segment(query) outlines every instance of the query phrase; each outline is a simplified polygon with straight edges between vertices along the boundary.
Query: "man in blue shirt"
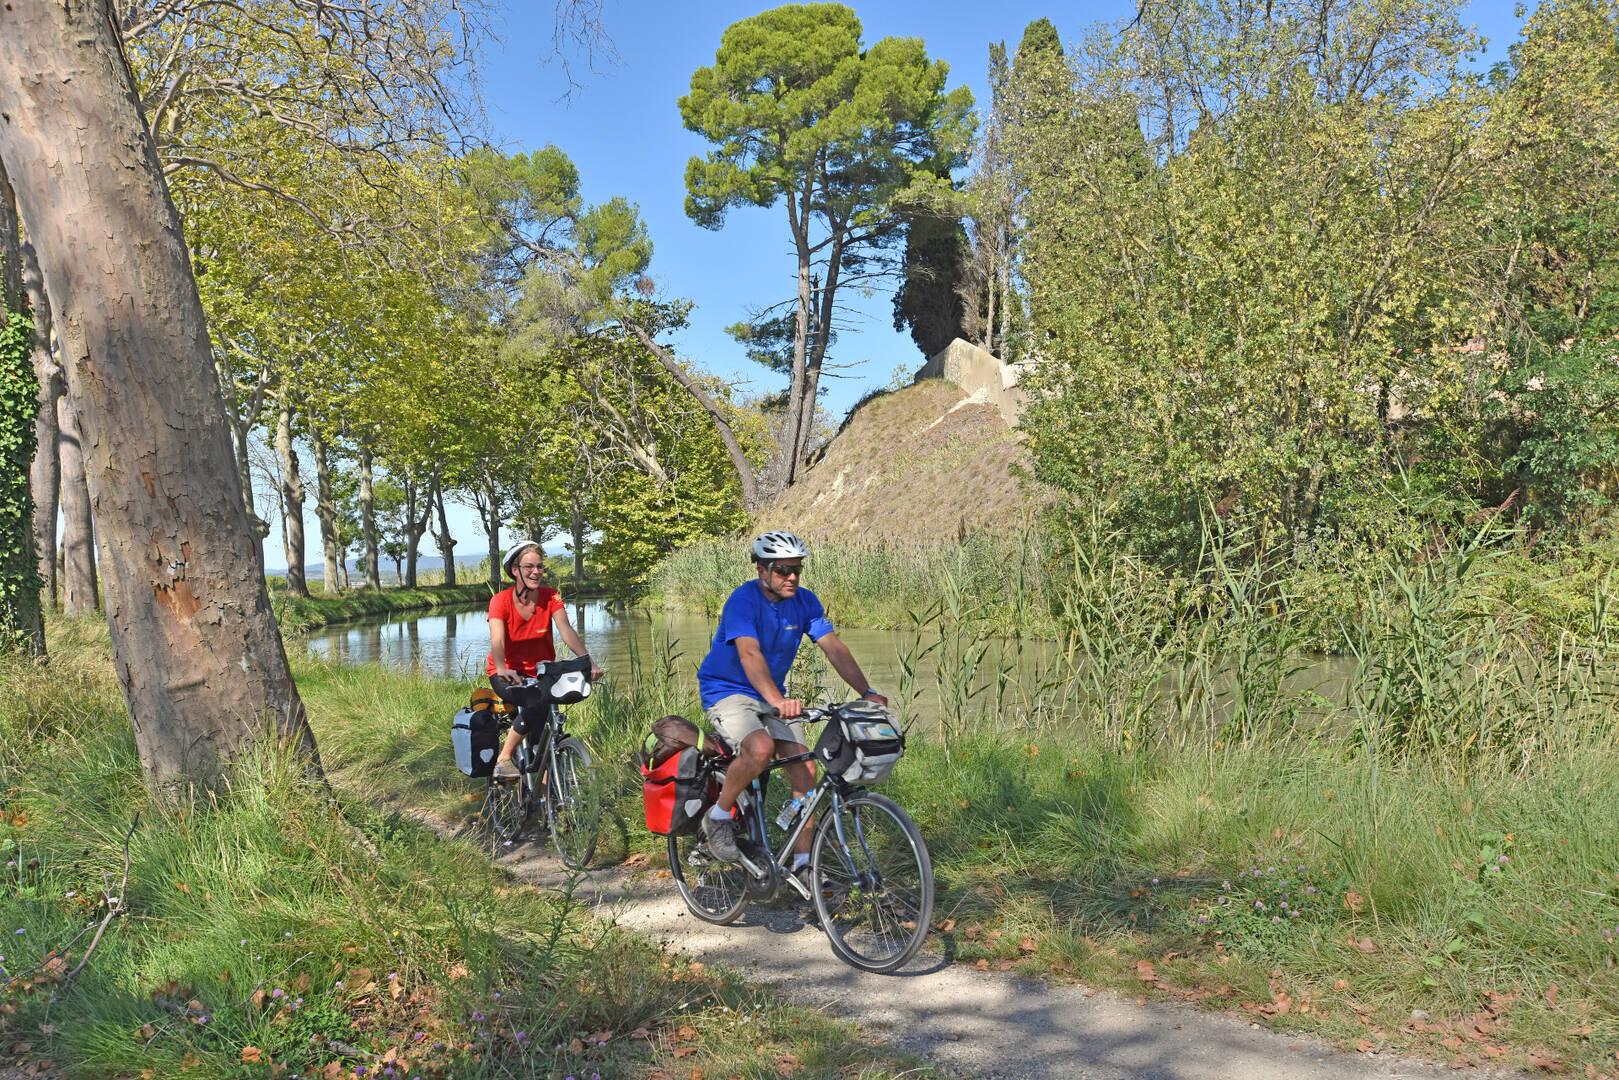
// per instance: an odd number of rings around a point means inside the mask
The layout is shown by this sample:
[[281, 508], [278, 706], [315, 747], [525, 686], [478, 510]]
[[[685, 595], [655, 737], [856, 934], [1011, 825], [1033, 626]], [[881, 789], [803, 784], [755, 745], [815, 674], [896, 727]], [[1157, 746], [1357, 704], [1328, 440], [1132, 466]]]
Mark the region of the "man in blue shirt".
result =
[[[807, 548], [795, 534], [772, 530], [754, 539], [751, 552], [758, 578], [737, 588], [725, 602], [713, 643], [697, 674], [707, 722], [737, 751], [717, 801], [702, 823], [709, 850], [719, 860], [735, 863], [739, 858], [731, 815], [737, 796], [773, 758], [807, 752], [801, 725], [789, 723], [802, 714], [803, 701], [786, 697], [783, 686], [803, 635], [815, 642], [841, 677], [866, 700], [886, 705], [887, 698], [872, 689], [846, 646], [838, 638], [817, 597], [799, 584]], [[806, 760], [784, 768], [795, 796], [807, 793], [814, 785], [814, 767]], [[807, 862], [811, 836], [808, 827], [800, 834], [794, 870]]]

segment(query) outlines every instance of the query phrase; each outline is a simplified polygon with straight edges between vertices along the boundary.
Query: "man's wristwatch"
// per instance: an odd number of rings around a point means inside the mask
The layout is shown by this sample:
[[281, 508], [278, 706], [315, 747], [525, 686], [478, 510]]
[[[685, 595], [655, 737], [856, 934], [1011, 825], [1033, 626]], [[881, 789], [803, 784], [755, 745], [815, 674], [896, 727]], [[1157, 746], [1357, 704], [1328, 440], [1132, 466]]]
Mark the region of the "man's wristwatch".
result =
[[859, 696], [863, 698], [874, 694], [877, 696], [886, 698], [886, 695], [883, 694], [868, 686]]

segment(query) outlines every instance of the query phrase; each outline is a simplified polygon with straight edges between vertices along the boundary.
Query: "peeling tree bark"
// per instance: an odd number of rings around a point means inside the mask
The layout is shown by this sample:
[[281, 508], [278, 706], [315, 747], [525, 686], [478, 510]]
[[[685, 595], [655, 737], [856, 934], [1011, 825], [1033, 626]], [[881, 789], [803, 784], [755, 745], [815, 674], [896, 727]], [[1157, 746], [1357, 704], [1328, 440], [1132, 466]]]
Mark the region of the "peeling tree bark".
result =
[[324, 591], [331, 594], [343, 589], [339, 554], [337, 510], [327, 452], [327, 444], [317, 425], [311, 423], [309, 434], [316, 470], [316, 512], [319, 523], [323, 555]]
[[262, 559], [246, 515], [202, 310], [181, 232], [121, 49], [111, 0], [7, 4], [0, 41], [0, 148], [37, 250], [63, 353], [68, 395], [80, 423], [115, 661], [148, 785], [155, 792], [177, 797], [222, 782], [227, 766], [270, 732], [315, 760], [315, 744], [297, 695], [265, 586]]
[[447, 520], [442, 484], [435, 480], [429, 497], [436, 508], [439, 527], [434, 535], [444, 563], [444, 584], [454, 587], [457, 583], [454, 550], [456, 543], [450, 532]]
[[584, 557], [587, 529], [582, 505], [578, 495], [574, 494], [571, 499], [570, 508], [570, 532], [573, 550], [573, 590], [576, 596], [580, 593], [584, 579], [585, 564]]
[[485, 484], [482, 500], [478, 503], [487, 537], [489, 568], [489, 583], [493, 589], [499, 590], [504, 587], [500, 563], [502, 555], [499, 543], [499, 534], [502, 518], [499, 493], [492, 481]]
[[359, 448], [359, 486], [358, 499], [363, 528], [366, 567], [366, 587], [377, 591], [381, 589], [379, 564], [378, 535], [374, 508], [372, 458], [370, 447], [362, 441]]
[[251, 476], [251, 463], [249, 448], [252, 429], [257, 420], [273, 378], [268, 367], [261, 370], [252, 394], [244, 407], [237, 399], [237, 390], [228, 368], [219, 352], [215, 351], [213, 355], [215, 369], [232, 434], [240, 483], [243, 493], [245, 508], [256, 537], [261, 541], [269, 535], [270, 523], [256, 513]]
[[50, 308], [38, 262], [31, 240], [24, 238], [21, 247], [25, 290], [34, 320], [32, 364], [39, 385], [38, 410], [35, 423], [36, 449], [30, 472], [30, 485], [34, 507], [33, 528], [43, 595], [53, 611], [61, 610], [57, 570], [57, 521], [60, 484], [58, 411], [65, 384], [62, 371], [54, 350]]
[[[406, 500], [405, 513], [406, 554], [404, 587], [412, 589], [417, 588], [418, 549], [421, 539], [428, 529], [432, 511], [431, 490], [427, 491], [425, 499], [421, 498], [423, 494], [420, 483], [415, 476], [407, 474], [402, 482]], [[420, 501], [421, 513], [416, 513]]]
[[58, 457], [60, 470], [63, 529], [61, 546], [63, 604], [68, 615], [80, 615], [96, 611], [100, 606], [98, 586], [93, 517], [85, 470], [83, 441], [79, 430], [77, 414], [68, 395], [64, 393], [57, 398]]
[[21, 233], [13, 191], [2, 160], [0, 163], [0, 313], [21, 312], [25, 298], [23, 257], [21, 249]]
[[305, 563], [304, 510], [305, 493], [291, 431], [292, 405], [290, 394], [284, 392], [279, 405], [275, 438], [275, 447], [281, 472], [280, 495], [282, 506], [283, 540], [287, 563], [286, 578], [289, 594], [300, 597], [309, 597], [304, 568]]

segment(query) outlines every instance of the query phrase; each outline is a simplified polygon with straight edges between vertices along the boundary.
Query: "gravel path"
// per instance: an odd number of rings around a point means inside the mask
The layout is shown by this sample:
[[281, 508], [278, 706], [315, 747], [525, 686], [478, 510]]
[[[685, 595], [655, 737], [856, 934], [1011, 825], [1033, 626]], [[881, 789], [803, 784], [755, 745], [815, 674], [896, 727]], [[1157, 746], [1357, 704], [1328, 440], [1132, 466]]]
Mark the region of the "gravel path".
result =
[[[789, 902], [751, 906], [732, 927], [715, 927], [689, 915], [670, 877], [618, 867], [592, 872], [576, 884], [576, 896], [595, 907], [596, 913], [708, 963], [721, 963], [758, 983], [775, 985], [792, 999], [857, 1022], [956, 1075], [984, 1080], [1408, 1080], [1459, 1075], [1456, 1069], [1380, 1055], [1344, 1053], [1317, 1039], [1279, 1034], [1236, 1018], [1154, 1001], [1139, 1005], [1112, 992], [1041, 983], [945, 962], [937, 952], [925, 951], [899, 975], [872, 975], [846, 966], [833, 955], [822, 933]], [[521, 879], [553, 888], [567, 883], [566, 871], [542, 841], [523, 844], [498, 861]], [[1472, 1071], [1471, 1076], [1517, 1076], [1498, 1071]]]

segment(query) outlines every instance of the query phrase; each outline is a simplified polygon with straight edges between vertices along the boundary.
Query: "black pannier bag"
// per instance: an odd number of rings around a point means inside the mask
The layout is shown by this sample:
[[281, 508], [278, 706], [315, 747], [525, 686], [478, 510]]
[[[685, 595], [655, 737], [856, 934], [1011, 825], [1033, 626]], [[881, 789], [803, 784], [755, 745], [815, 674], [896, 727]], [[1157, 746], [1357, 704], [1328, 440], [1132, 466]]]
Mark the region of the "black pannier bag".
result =
[[457, 767], [466, 775], [472, 777], [486, 777], [492, 774], [500, 745], [499, 725], [494, 710], [487, 708], [464, 708], [456, 713], [452, 722], [451, 736]]
[[830, 775], [840, 776], [850, 784], [871, 784], [885, 780], [903, 753], [904, 737], [890, 709], [874, 703], [857, 700], [838, 707], [828, 721], [814, 748], [815, 757]]

